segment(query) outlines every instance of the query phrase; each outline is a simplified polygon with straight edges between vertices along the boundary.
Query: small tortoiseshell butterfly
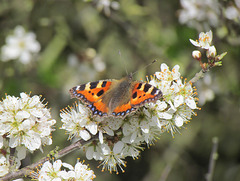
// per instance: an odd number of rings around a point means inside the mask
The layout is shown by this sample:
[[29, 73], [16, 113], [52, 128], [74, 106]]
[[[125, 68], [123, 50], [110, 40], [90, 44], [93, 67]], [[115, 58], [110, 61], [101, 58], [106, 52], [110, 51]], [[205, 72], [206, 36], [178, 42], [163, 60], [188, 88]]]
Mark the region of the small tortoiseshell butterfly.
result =
[[119, 80], [111, 79], [113, 80], [102, 80], [94, 82], [91, 82], [74, 87], [69, 90], [72, 98], [77, 98], [87, 105], [87, 107], [92, 111], [92, 115], [105, 116], [113, 116], [124, 117], [130, 113], [136, 111], [138, 107], [143, 106], [145, 103], [154, 102], [162, 97], [162, 92], [158, 89], [150, 84], [138, 81], [132, 81], [132, 74], [129, 74], [128, 76]]

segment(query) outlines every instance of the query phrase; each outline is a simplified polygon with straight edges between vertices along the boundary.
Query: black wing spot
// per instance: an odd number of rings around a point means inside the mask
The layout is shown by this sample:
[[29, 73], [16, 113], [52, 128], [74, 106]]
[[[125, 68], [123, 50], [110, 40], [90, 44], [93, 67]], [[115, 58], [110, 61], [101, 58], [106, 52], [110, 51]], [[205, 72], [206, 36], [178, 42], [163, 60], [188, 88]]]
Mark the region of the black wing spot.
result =
[[94, 93], [91, 94], [94, 95]]
[[137, 96], [137, 92], [133, 92], [135, 93], [132, 95], [132, 97], [134, 100]]
[[97, 94], [98, 98], [99, 97], [104, 93], [104, 90], [100, 90]]
[[91, 91], [88, 91], [88, 93], [91, 93]]
[[103, 81], [102, 83], [102, 87], [105, 87], [107, 83], [107, 81]]
[[136, 88], [139, 89], [140, 89], [142, 85], [142, 83], [139, 83], [138, 87]]
[[81, 84], [78, 90], [82, 91], [85, 90], [86, 84], [82, 84], [82, 86]]
[[149, 88], [153, 86], [149, 84], [145, 84], [144, 88], [144, 92], [148, 92]]
[[99, 82], [100, 81], [95, 81], [97, 82], [91, 82], [90, 85], [90, 89], [92, 89], [96, 88]]

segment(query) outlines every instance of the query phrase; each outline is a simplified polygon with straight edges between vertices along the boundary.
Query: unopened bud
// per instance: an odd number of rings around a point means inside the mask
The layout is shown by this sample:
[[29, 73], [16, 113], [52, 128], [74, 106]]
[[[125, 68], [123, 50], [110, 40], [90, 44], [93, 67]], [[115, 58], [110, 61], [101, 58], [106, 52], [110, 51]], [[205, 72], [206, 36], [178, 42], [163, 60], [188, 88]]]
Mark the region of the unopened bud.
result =
[[201, 56], [201, 52], [198, 50], [194, 50], [192, 53], [192, 57], [195, 59], [200, 60], [202, 55]]
[[215, 57], [217, 53], [216, 50], [215, 46], [210, 46], [206, 53], [208, 58], [211, 57]]

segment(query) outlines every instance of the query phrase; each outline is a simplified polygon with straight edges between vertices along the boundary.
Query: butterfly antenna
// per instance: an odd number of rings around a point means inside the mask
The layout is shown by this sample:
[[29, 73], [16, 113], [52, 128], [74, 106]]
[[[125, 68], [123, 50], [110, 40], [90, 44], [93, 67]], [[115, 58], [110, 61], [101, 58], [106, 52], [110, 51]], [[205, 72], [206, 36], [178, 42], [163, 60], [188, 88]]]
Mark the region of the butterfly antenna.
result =
[[140, 70], [144, 69], [153, 64], [158, 61], [156, 60], [155, 58], [152, 62], [142, 68], [138, 70], [131, 74], [133, 75], [139, 71]]
[[122, 51], [118, 50], [118, 55], [119, 53], [120, 58], [123, 63], [127, 76], [128, 75], [127, 66], [126, 68], [126, 63], [122, 58], [121, 52]]

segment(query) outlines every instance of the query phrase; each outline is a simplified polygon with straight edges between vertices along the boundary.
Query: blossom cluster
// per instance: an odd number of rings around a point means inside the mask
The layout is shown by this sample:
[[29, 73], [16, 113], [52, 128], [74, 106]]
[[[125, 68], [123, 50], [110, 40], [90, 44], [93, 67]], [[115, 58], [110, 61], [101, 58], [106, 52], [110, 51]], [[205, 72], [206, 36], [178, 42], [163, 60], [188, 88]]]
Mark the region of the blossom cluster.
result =
[[73, 107], [67, 108], [61, 111], [61, 120], [63, 124], [61, 128], [65, 130], [69, 135], [70, 140], [75, 136], [86, 141], [94, 137], [95, 138], [88, 144], [84, 146], [87, 159], [94, 159], [101, 162], [102, 170], [107, 170], [118, 173], [118, 169], [124, 171], [123, 167], [127, 166], [124, 159], [129, 156], [134, 159], [139, 157], [141, 151], [144, 149], [143, 144], [151, 146], [159, 137], [163, 132], [168, 131], [173, 135], [186, 123], [188, 123], [197, 108], [194, 88], [193, 88], [191, 83], [182, 80], [179, 70], [180, 66], [176, 65], [170, 72], [168, 65], [162, 63], [160, 72], [156, 72], [149, 82], [151, 84], [160, 89], [163, 94], [163, 99], [155, 101], [157, 103], [150, 103], [141, 108], [136, 112], [124, 118], [104, 117], [92, 117], [90, 111], [85, 106], [80, 103]]
[[39, 96], [35, 96], [31, 97], [25, 93], [21, 93], [20, 97], [16, 97], [7, 95], [5, 96], [7, 97], [0, 102], [0, 128], [1, 126], [0, 135], [0, 148], [1, 152], [0, 155], [1, 169], [0, 176], [2, 176], [9, 172], [9, 166], [10, 149], [15, 149], [15, 168], [18, 168], [20, 165], [20, 161], [26, 157], [26, 150], [33, 151], [37, 149], [41, 149], [43, 145], [51, 145], [52, 143], [51, 133], [54, 129], [51, 127], [57, 122], [51, 118], [50, 112], [41, 101]]
[[89, 181], [93, 180], [96, 176], [95, 176], [93, 171], [88, 168], [88, 166], [78, 161], [74, 167], [69, 164], [65, 163], [64, 163], [60, 160], [56, 160], [56, 161], [52, 163], [49, 161], [48, 161], [44, 163], [39, 171], [38, 176], [38, 181], [47, 181], [56, 180], [69, 181], [73, 180], [78, 181]]
[[202, 32], [199, 34], [199, 39], [195, 41], [191, 39], [190, 40], [191, 43], [195, 46], [201, 48], [201, 49], [206, 51], [207, 63], [203, 63], [202, 60], [202, 53], [198, 50], [194, 50], [192, 53], [193, 58], [200, 62], [200, 67], [201, 65], [203, 71], [205, 72], [210, 68], [217, 66], [221, 66], [222, 65], [222, 61], [221, 61], [223, 58], [227, 53], [228, 52], [225, 52], [219, 55], [217, 55], [217, 53], [216, 49], [214, 45], [212, 45], [212, 32], [211, 30], [207, 32], [206, 33]]
[[[202, 80], [198, 81], [199, 82], [193, 81], [196, 82], [196, 87], [198, 87], [199, 93], [199, 104], [202, 105], [207, 101], [212, 101], [215, 95], [213, 89], [217, 89], [215, 84], [212, 80], [208, 73], [205, 73], [211, 68], [217, 66], [221, 66], [223, 57], [227, 54], [227, 52], [221, 53], [223, 54], [217, 55], [216, 49], [214, 45], [212, 45], [212, 41], [213, 37], [211, 29], [210, 31], [206, 32], [201, 32], [199, 35], [199, 39], [195, 40], [190, 39], [190, 42], [201, 50], [194, 50], [192, 53], [193, 58], [199, 62], [203, 73], [204, 71], [205, 75]], [[206, 58], [204, 57], [203, 56], [202, 52], [206, 52]], [[208, 59], [206, 60], [203, 59]]]

